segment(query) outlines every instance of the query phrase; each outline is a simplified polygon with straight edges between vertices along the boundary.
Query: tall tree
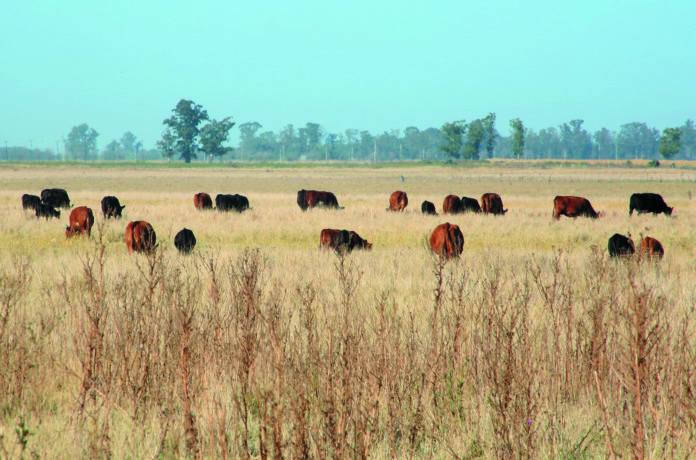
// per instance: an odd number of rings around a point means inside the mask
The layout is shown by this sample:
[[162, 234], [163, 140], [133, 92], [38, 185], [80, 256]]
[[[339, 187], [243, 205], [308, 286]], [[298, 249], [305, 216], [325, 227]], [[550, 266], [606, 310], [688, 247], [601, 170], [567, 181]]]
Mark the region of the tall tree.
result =
[[450, 122], [445, 122], [442, 126], [440, 130], [443, 140], [443, 144], [439, 146], [439, 148], [447, 159], [459, 159], [463, 143], [463, 137], [467, 129], [467, 125], [465, 120]]
[[593, 134], [594, 143], [593, 147], [595, 151], [595, 155], [597, 159], [609, 159], [614, 158], [615, 152], [615, 134], [606, 128], [603, 128]]
[[232, 147], [222, 146], [228, 139], [229, 133], [235, 123], [230, 120], [231, 117], [227, 117], [220, 121], [213, 120], [202, 128], [200, 132], [201, 150], [207, 154], [211, 162], [215, 156], [219, 156], [222, 162], [222, 156], [234, 150]]
[[663, 158], [668, 159], [678, 154], [682, 144], [681, 139], [681, 130], [678, 128], [667, 128], [663, 130], [663, 134], [659, 139], [659, 153]]
[[495, 112], [492, 112], [482, 120], [484, 129], [485, 137], [485, 142], [487, 154], [488, 158], [492, 158], [494, 155], [496, 141], [499, 136], [495, 128], [496, 116]]
[[690, 119], [687, 119], [683, 126], [680, 129], [682, 133], [681, 139], [682, 143], [682, 149], [683, 157], [687, 159], [693, 159], [694, 153], [696, 150], [696, 127], [694, 121]]
[[157, 141], [157, 145], [161, 152], [162, 158], [167, 158], [170, 163], [172, 158], [176, 153], [176, 136], [172, 133], [171, 129], [167, 129], [163, 131], [161, 139]]
[[122, 146], [124, 151], [128, 153], [135, 153], [135, 146], [137, 142], [136, 136], [132, 132], [128, 131], [122, 135], [122, 137], [120, 142]]
[[65, 143], [66, 151], [70, 151], [74, 158], [76, 158], [81, 154], [85, 162], [90, 154], [95, 154], [97, 149], [97, 140], [99, 133], [85, 123], [84, 123], [72, 128]]
[[207, 112], [199, 105], [190, 100], [181, 99], [173, 111], [174, 115], [162, 122], [171, 129], [171, 133], [176, 138], [175, 151], [179, 154], [179, 158], [184, 160], [186, 163], [190, 163], [192, 158], [197, 158], [196, 153], [199, 149], [198, 142], [200, 131], [198, 127], [204, 121], [209, 119]]
[[560, 126], [561, 140], [564, 154], [564, 158], [573, 158], [578, 159], [590, 157], [592, 149], [592, 141], [588, 132], [581, 127], [585, 120], [576, 119]]
[[522, 157], [524, 153], [525, 139], [525, 129], [522, 121], [518, 118], [510, 120], [510, 125], [513, 131], [512, 134], [512, 146], [513, 156], [517, 157], [518, 159]]
[[620, 130], [616, 138], [618, 156], [622, 158], [636, 158], [634, 159], [654, 157], [657, 149], [659, 135], [659, 131], [650, 128], [644, 123], [634, 122], [622, 125]]
[[467, 136], [467, 140], [463, 150], [463, 158], [469, 160], [478, 160], [480, 148], [485, 138], [486, 134], [484, 124], [481, 119], [475, 119], [468, 125]]

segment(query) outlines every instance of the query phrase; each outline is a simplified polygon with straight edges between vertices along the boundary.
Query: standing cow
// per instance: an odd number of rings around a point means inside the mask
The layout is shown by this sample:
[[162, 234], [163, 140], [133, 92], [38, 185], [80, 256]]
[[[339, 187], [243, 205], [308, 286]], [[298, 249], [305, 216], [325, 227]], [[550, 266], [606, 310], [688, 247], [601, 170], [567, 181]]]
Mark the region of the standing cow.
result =
[[484, 193], [481, 198], [481, 209], [484, 214], [503, 215], [508, 211], [508, 209], [504, 209], [502, 199], [497, 193]]
[[35, 214], [37, 218], [43, 217], [47, 220], [50, 218], [60, 218], [61, 212], [60, 210], [57, 210], [50, 206], [43, 203], [40, 203], [36, 209]]
[[62, 189], [55, 188], [53, 189], [45, 189], [41, 191], [41, 199], [43, 203], [54, 208], [70, 208], [71, 206], [69, 197], [66, 190]]
[[231, 194], [217, 194], [215, 201], [217, 210], [221, 212], [232, 211], [240, 213], [250, 208], [248, 198], [245, 196], [237, 194], [229, 195]]
[[614, 257], [625, 256], [631, 255], [635, 253], [635, 247], [629, 233], [629, 237], [616, 233], [609, 238], [608, 243], [608, 250], [610, 257]]
[[35, 195], [28, 194], [24, 194], [21, 199], [22, 201], [22, 205], [24, 210], [30, 209], [35, 212], [42, 203], [40, 197]]
[[461, 198], [463, 212], [468, 212], [481, 213], [482, 211], [478, 201], [474, 198], [463, 196]]
[[636, 210], [639, 215], [643, 213], [651, 213], [655, 215], [662, 213], [668, 216], [672, 215], [673, 208], [667, 206], [664, 200], [660, 194], [652, 193], [635, 193], [630, 196], [629, 211], [629, 217], [632, 216], [634, 210]]
[[209, 194], [203, 192], [194, 194], [194, 207], [199, 210], [209, 210], [213, 209], [213, 203], [211, 198]]
[[105, 219], [112, 218], [122, 218], [122, 211], [126, 206], [121, 206], [118, 198], [114, 196], [105, 196], [101, 201], [101, 208]]
[[187, 254], [191, 252], [194, 248], [196, 244], [196, 239], [194, 233], [190, 229], [184, 228], [175, 235], [174, 244], [177, 250], [183, 254]]
[[640, 250], [641, 254], [646, 255], [651, 259], [654, 257], [663, 258], [664, 254], [664, 249], [661, 243], [656, 239], [647, 235], [641, 242]]
[[408, 198], [406, 193], [402, 191], [396, 191], [391, 194], [389, 201], [389, 208], [386, 210], [391, 211], [402, 212], [407, 207], [408, 203]]
[[336, 209], [345, 209], [339, 206], [336, 196], [331, 192], [326, 191], [306, 190], [303, 189], [297, 192], [297, 201], [298, 205], [302, 211], [319, 206]]
[[461, 200], [458, 196], [454, 195], [449, 195], [444, 198], [443, 204], [443, 214], [458, 214], [464, 211], [463, 205]]
[[436, 208], [435, 207], [434, 203], [431, 202], [426, 200], [422, 202], [421, 208], [422, 214], [429, 215], [437, 216]]
[[145, 221], [132, 221], [127, 225], [125, 233], [125, 241], [130, 255], [134, 252], [142, 252], [147, 253], [152, 251], [157, 247], [156, 240], [156, 234], [151, 224]]
[[448, 259], [455, 257], [459, 257], [463, 251], [464, 242], [464, 238], [459, 226], [446, 222], [436, 227], [432, 233], [430, 239], [431, 250], [441, 257]]
[[69, 217], [69, 224], [66, 228], [65, 232], [66, 238], [72, 237], [73, 235], [77, 235], [91, 237], [91, 229], [94, 223], [94, 216], [91, 208], [84, 206], [79, 206], [72, 210]]
[[554, 199], [553, 219], [559, 220], [561, 215], [563, 215], [574, 218], [581, 216], [589, 217], [595, 219], [599, 217], [598, 213], [593, 208], [590, 202], [585, 197], [569, 196], [556, 196]]
[[346, 252], [350, 252], [355, 249], [372, 249], [372, 244], [360, 237], [360, 235], [353, 231], [333, 229], [322, 229], [320, 233], [320, 248], [327, 249], [333, 249], [338, 252], [342, 251]]

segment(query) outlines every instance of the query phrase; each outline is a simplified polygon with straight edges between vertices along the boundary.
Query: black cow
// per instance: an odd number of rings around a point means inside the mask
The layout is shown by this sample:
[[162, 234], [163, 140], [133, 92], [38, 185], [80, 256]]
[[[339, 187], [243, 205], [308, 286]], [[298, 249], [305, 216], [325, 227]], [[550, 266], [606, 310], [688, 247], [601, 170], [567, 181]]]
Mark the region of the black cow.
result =
[[437, 216], [437, 214], [435, 206], [432, 202], [426, 200], [422, 202], [421, 209], [422, 213], [428, 215], [433, 215]]
[[474, 198], [467, 197], [462, 195], [461, 199], [464, 212], [470, 212], [481, 213], [482, 211], [478, 201]]
[[629, 213], [629, 217], [632, 216], [633, 211], [636, 210], [638, 214], [647, 213], [651, 213], [654, 215], [661, 213], [671, 216], [673, 209], [672, 207], [668, 207], [660, 194], [652, 193], [635, 193], [630, 196]]
[[35, 214], [37, 218], [43, 217], [47, 219], [54, 217], [55, 218], [60, 218], [61, 211], [55, 209], [51, 206], [41, 203], [36, 209]]
[[24, 210], [30, 209], [36, 211], [41, 204], [41, 199], [39, 196], [28, 194], [23, 194], [22, 197], [22, 205]]
[[175, 246], [180, 253], [186, 254], [190, 253], [196, 245], [196, 239], [194, 234], [190, 229], [184, 228], [176, 234], [174, 241]]
[[101, 206], [104, 218], [107, 219], [112, 217], [115, 218], [122, 218], [122, 210], [126, 207], [120, 205], [120, 202], [118, 198], [114, 196], [105, 196], [101, 202]]
[[242, 212], [249, 208], [249, 201], [247, 197], [237, 194], [231, 195], [227, 194], [218, 194], [215, 199], [216, 207], [218, 211], [231, 211]]
[[609, 238], [608, 243], [608, 250], [611, 257], [624, 256], [631, 255], [635, 253], [635, 247], [633, 242], [631, 238], [620, 234], [616, 233]]
[[63, 189], [53, 188], [55, 189], [45, 189], [41, 191], [41, 199], [43, 203], [54, 208], [70, 208], [71, 206], [69, 197], [67, 192]]

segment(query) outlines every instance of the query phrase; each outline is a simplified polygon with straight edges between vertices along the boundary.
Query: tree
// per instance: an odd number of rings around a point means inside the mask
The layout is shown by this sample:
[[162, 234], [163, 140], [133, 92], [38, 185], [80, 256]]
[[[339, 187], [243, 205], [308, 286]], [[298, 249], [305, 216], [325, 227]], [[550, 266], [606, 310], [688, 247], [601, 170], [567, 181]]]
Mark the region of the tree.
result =
[[247, 122], [239, 125], [240, 135], [240, 149], [242, 154], [246, 153], [250, 155], [255, 152], [256, 152], [258, 139], [256, 137], [256, 133], [262, 126], [259, 122]]
[[162, 157], [167, 158], [170, 163], [172, 158], [176, 152], [176, 137], [169, 128], [163, 132], [162, 137], [157, 143], [157, 145], [161, 151]]
[[66, 151], [72, 152], [73, 158], [77, 158], [78, 155], [82, 155], [85, 162], [90, 154], [95, 154], [97, 149], [97, 137], [100, 135], [94, 129], [89, 127], [86, 123], [84, 123], [72, 128], [65, 143]]
[[486, 134], [484, 124], [481, 119], [476, 119], [469, 124], [467, 132], [467, 141], [463, 151], [463, 157], [468, 160], [479, 160], [479, 153], [481, 145], [485, 138]]
[[136, 137], [132, 132], [128, 131], [122, 135], [122, 137], [120, 142], [122, 146], [124, 151], [128, 153], [135, 153]]
[[696, 127], [694, 121], [688, 118], [682, 127], [680, 127], [681, 133], [682, 148], [683, 152], [683, 157], [687, 159], [693, 159], [693, 154], [696, 150]]
[[439, 148], [447, 159], [457, 159], [460, 157], [460, 153], [463, 143], [463, 135], [465, 134], [467, 127], [465, 120], [462, 120], [449, 123], [445, 122], [440, 130], [443, 140], [443, 144], [439, 146]]
[[593, 135], [594, 143], [594, 151], [595, 149], [597, 159], [609, 159], [614, 157], [615, 153], [615, 134], [606, 128], [602, 128]]
[[585, 120], [575, 119], [569, 123], [565, 123], [559, 127], [560, 129], [562, 146], [564, 154], [564, 158], [573, 158], [578, 159], [585, 158], [589, 158], [592, 150], [592, 141], [588, 132], [581, 127]]
[[518, 118], [510, 120], [510, 125], [513, 131], [512, 136], [512, 147], [513, 155], [519, 159], [523, 156], [524, 152], [525, 140], [525, 129], [522, 121]]
[[483, 126], [484, 128], [485, 142], [488, 158], [492, 158], [494, 156], [494, 152], [496, 141], [499, 136], [495, 128], [496, 117], [495, 113], [492, 112], [482, 120]]
[[201, 129], [200, 134], [201, 150], [209, 156], [211, 162], [215, 156], [219, 156], [222, 162], [222, 156], [234, 150], [232, 147], [224, 147], [223, 144], [228, 141], [229, 132], [236, 123], [230, 120], [231, 117], [227, 117], [220, 121], [213, 120]]
[[678, 128], [667, 128], [663, 130], [663, 134], [659, 139], [659, 153], [663, 158], [668, 159], [679, 153], [682, 144], [681, 139], [681, 130]]
[[654, 157], [657, 148], [659, 133], [656, 129], [651, 129], [644, 123], [635, 122], [622, 125], [620, 130], [616, 138], [618, 156], [621, 158], [641, 158]]
[[195, 104], [193, 101], [181, 99], [173, 111], [174, 115], [162, 122], [171, 129], [170, 133], [174, 136], [175, 140], [174, 148], [180, 159], [183, 159], [186, 163], [190, 163], [192, 158], [197, 158], [195, 151], [199, 151], [198, 142], [200, 131], [198, 127], [200, 123], [209, 119], [207, 111], [203, 109], [201, 105]]

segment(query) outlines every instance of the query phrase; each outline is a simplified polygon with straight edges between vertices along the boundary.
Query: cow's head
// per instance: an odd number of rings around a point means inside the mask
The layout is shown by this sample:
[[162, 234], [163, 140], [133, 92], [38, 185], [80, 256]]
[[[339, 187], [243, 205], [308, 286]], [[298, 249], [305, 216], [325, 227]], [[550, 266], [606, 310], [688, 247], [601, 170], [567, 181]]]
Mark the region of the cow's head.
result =
[[667, 207], [667, 208], [665, 213], [669, 216], [671, 216], [672, 215], [673, 207]]

